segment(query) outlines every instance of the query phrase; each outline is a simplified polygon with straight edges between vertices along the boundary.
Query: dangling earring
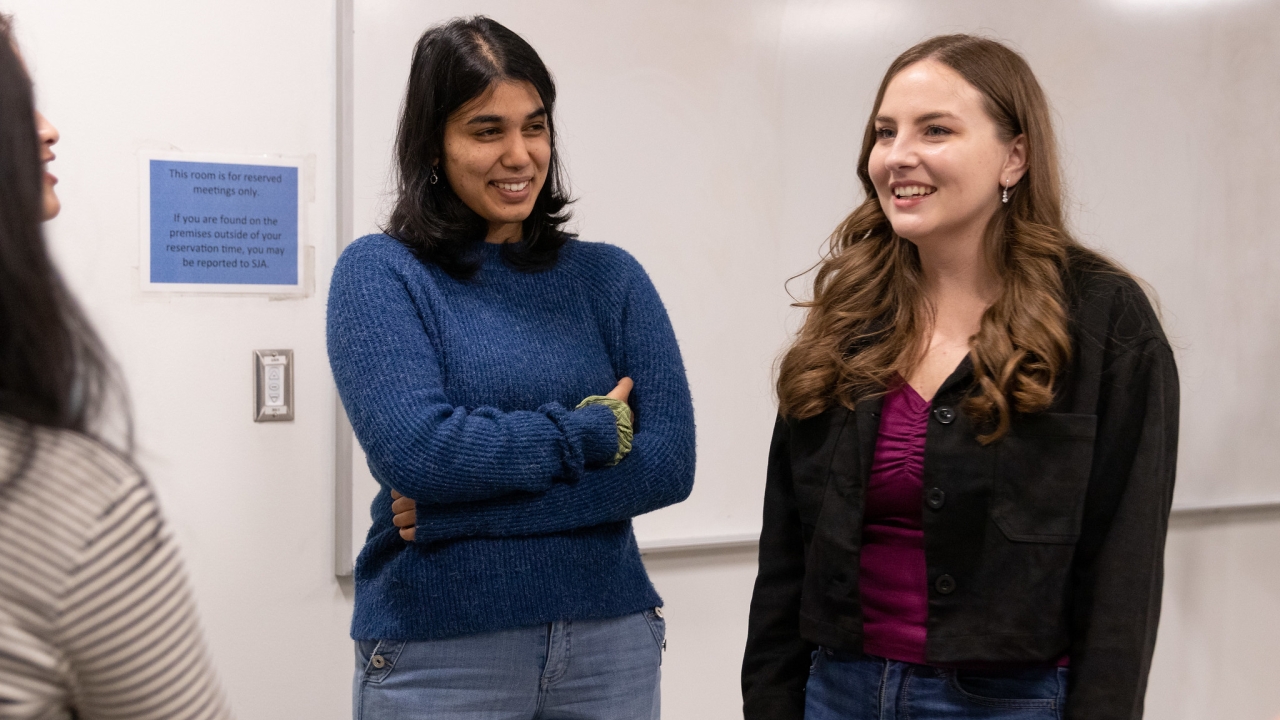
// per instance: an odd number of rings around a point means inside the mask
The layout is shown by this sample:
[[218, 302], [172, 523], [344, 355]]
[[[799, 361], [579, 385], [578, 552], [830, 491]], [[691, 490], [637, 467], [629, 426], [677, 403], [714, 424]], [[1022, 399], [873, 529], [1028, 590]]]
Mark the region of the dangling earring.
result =
[[1002, 185], [1003, 188], [1002, 193], [1002, 203], [1007, 204], [1009, 200], [1009, 190], [1007, 185]]
[[[432, 166], [431, 170], [431, 174], [429, 178], [429, 182], [433, 185], [437, 184], [439, 178], [436, 171], [436, 166]], [[1006, 200], [1007, 203], [1007, 197]]]

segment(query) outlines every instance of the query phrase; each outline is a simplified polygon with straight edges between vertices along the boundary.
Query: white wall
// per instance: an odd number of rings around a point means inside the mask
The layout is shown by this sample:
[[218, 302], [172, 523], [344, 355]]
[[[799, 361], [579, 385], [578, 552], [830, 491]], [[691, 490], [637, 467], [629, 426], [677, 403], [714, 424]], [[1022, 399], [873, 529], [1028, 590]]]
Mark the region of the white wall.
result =
[[1275, 549], [1280, 546], [1280, 510], [1238, 513], [1219, 517], [1174, 518], [1166, 551], [1166, 577], [1162, 618], [1147, 696], [1148, 718], [1155, 720], [1274, 720], [1280, 717], [1280, 686], [1274, 680], [1280, 637], [1277, 609], [1280, 605], [1280, 563], [1276, 562]]
[[[57, 258], [123, 367], [134, 399], [140, 454], [183, 546], [214, 655], [239, 718], [348, 718], [350, 587], [332, 578], [334, 396], [323, 347], [324, 294], [335, 253], [335, 9], [333, 3], [302, 0], [96, 3], [89, 0], [10, 0], [43, 109], [64, 134], [54, 166], [65, 210], [49, 227]], [[723, 105], [699, 109], [687, 122], [718, 119], [750, 98], [778, 98], [782, 114], [761, 119], [780, 144], [760, 165], [737, 158], [725, 187], [758, 168], [787, 195], [780, 214], [768, 221], [785, 275], [803, 268], [854, 194], [852, 149], [878, 76], [896, 51], [931, 31], [1021, 27], [1020, 41], [1059, 106], [1069, 171], [1077, 189], [1077, 219], [1091, 240], [1115, 250], [1168, 298], [1211, 268], [1220, 281], [1171, 311], [1190, 396], [1214, 393], [1220, 376], [1203, 353], [1227, 346], [1232, 363], [1229, 415], [1196, 425], [1185, 446], [1204, 449], [1184, 467], [1200, 498], [1274, 489], [1273, 442], [1240, 443], [1238, 433], [1273, 422], [1266, 399], [1276, 335], [1268, 302], [1247, 304], [1237, 323], [1218, 323], [1213, 312], [1241, 305], [1234, 288], [1265, 289], [1277, 265], [1267, 188], [1274, 188], [1280, 96], [1274, 89], [1275, 53], [1258, 40], [1277, 33], [1275, 3], [1131, 0], [1082, 3], [1096, 20], [1073, 20], [1065, 4], [986, 2], [963, 5], [851, 0], [845, 3], [760, 2], [725, 20], [756, 45], [714, 43], [703, 48], [717, 58], [758, 64], [769, 86], [726, 88]], [[190, 151], [314, 156], [315, 201], [307, 208], [307, 243], [314, 246], [316, 294], [303, 299], [144, 297], [138, 290], [137, 150], [171, 146]], [[1148, 701], [1150, 718], [1270, 720], [1280, 713], [1280, 688], [1270, 680], [1280, 636], [1280, 570], [1269, 549], [1280, 545], [1280, 512], [1177, 521], [1170, 537], [1165, 611]], [[664, 667], [665, 717], [681, 720], [739, 717], [737, 676], [754, 565], [753, 552], [733, 551], [649, 556], [645, 561], [668, 604], [669, 648]], [[255, 426], [250, 420], [250, 349], [293, 347], [297, 360], [298, 420]], [[596, 223], [626, 198], [611, 181], [608, 148], [569, 144], [569, 170], [584, 195], [604, 199], [601, 212], [585, 201], [583, 222]], [[1129, 244], [1143, 218], [1124, 217], [1123, 202], [1134, 192], [1163, 192], [1170, 247], [1152, 250]], [[639, 27], [683, 25], [694, 35], [724, 26], [687, 3], [655, 4], [631, 20]], [[1154, 74], [1162, 62], [1213, 90], [1197, 100], [1172, 104]], [[684, 65], [696, 66], [693, 83], [717, 77], [690, 55], [687, 42], [655, 48], [677, 54], [666, 76], [679, 82]], [[683, 253], [669, 237], [650, 251], [657, 266], [715, 259]], [[697, 292], [664, 287], [679, 330], [688, 322]], [[770, 323], [782, 323], [784, 295], [768, 286], [753, 300]], [[1082, 67], [1084, 55], [1142, 68], [1116, 86], [1099, 66]], [[1188, 207], [1232, 222], [1225, 237], [1214, 223], [1190, 226], [1178, 213]], [[714, 378], [703, 378], [708, 404], [731, 393]], [[570, 51], [548, 39], [534, 40], [550, 61]], [[758, 492], [762, 471], [743, 470], [742, 492]], [[766, 368], [773, 349], [756, 339], [752, 363]], [[1188, 156], [1200, 164], [1202, 183], [1183, 183]], [[1204, 78], [1251, 78], [1252, 86], [1223, 87]], [[565, 108], [589, 112], [593, 97], [565, 98]], [[713, 197], [719, 212], [735, 212], [740, 199]], [[1199, 118], [1175, 133], [1167, 123], [1183, 116]], [[1121, 122], [1107, 113], [1116, 108], [1140, 108]], [[585, 137], [569, 124], [565, 141]], [[402, 83], [404, 66], [387, 68]]]

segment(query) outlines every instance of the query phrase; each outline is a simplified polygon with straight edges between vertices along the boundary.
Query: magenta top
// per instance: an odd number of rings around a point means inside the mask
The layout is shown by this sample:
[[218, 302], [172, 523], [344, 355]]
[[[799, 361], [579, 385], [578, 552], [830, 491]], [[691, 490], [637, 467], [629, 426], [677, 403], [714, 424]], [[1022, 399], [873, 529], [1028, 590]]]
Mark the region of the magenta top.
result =
[[[864, 653], [899, 661], [924, 665], [928, 614], [928, 583], [922, 519], [924, 454], [931, 403], [923, 399], [907, 382], [900, 380], [884, 397], [878, 436], [866, 492], [859, 581], [864, 623]], [[1069, 658], [1063, 655], [1055, 664], [1069, 667]]]
[[928, 609], [927, 574], [922, 523], [923, 465], [930, 405], [905, 381], [889, 389], [884, 399], [875, 451], [867, 485], [859, 579], [864, 625], [864, 649], [866, 653], [899, 661], [925, 664], [925, 646]]

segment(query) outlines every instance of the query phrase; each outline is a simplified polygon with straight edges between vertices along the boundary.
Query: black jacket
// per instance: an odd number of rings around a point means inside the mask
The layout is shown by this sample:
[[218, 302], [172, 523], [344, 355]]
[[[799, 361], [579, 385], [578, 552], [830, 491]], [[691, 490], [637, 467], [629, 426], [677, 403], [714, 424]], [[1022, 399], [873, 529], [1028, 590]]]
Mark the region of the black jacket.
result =
[[[1067, 278], [1074, 356], [1056, 385], [1056, 400], [1046, 412], [1014, 417], [1010, 434], [984, 448], [959, 404], [974, 383], [967, 358], [936, 393], [926, 438], [922, 509], [929, 587], [926, 657], [941, 665], [977, 662], [1048, 663], [1068, 653], [1072, 671], [1065, 712], [1070, 720], [1140, 719], [1160, 607], [1164, 546], [1175, 473], [1179, 395], [1175, 360], [1147, 298], [1133, 280], [1101, 270], [1076, 267]], [[863, 642], [858, 580], [864, 491], [879, 428], [879, 399], [859, 403], [853, 412], [839, 406], [810, 419], [777, 421], [768, 463], [763, 528], [742, 678], [745, 720], [801, 719], [811, 651], [817, 646], [858, 652]]]

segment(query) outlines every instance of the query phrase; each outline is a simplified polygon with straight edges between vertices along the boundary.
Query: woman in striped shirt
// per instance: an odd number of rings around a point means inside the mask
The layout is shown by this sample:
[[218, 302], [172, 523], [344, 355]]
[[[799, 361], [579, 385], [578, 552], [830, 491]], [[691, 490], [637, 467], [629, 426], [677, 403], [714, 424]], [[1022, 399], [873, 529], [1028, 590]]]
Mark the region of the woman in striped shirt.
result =
[[109, 384], [110, 364], [103, 347], [64, 287], [46, 252], [40, 224], [60, 211], [53, 178], [46, 170], [58, 132], [34, 110], [31, 84], [11, 38], [9, 19], [0, 15], [0, 718], [209, 720], [229, 717], [207, 660], [193, 604], [175, 544], [162, 519], [150, 487], [127, 458], [93, 437]]

